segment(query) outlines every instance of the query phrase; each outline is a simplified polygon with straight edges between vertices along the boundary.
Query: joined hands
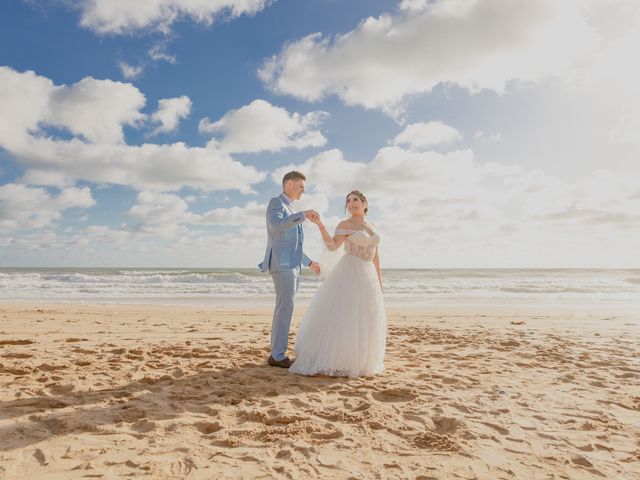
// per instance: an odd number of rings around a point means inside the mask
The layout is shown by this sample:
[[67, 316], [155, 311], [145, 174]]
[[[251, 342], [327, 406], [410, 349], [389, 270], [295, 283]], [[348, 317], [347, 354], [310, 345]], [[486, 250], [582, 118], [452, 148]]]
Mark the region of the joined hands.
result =
[[313, 210], [305, 210], [304, 213], [305, 217], [311, 221], [312, 223], [317, 224], [320, 220], [320, 216], [317, 211]]

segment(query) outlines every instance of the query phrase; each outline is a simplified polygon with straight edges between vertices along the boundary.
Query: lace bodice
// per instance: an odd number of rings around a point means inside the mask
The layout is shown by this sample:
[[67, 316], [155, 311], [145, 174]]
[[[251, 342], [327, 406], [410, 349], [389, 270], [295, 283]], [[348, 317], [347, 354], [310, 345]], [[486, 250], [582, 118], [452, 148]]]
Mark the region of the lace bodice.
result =
[[374, 232], [370, 233], [365, 230], [357, 230], [337, 229], [335, 234], [348, 235], [344, 243], [345, 253], [356, 256], [366, 261], [370, 261], [374, 258], [377, 247], [380, 241], [380, 237]]

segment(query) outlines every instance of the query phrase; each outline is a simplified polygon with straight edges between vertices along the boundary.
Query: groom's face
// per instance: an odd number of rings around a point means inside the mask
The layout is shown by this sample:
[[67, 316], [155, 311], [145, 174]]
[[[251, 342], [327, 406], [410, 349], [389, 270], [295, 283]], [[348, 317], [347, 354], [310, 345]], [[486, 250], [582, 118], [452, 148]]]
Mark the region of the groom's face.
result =
[[305, 180], [289, 180], [285, 190], [285, 194], [290, 198], [294, 200], [299, 200], [304, 192], [305, 190]]

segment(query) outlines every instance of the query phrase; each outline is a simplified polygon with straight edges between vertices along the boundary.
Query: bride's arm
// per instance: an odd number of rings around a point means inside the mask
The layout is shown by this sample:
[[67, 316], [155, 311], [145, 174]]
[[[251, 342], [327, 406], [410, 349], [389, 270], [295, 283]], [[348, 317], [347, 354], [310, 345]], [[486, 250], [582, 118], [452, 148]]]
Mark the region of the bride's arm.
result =
[[378, 248], [376, 248], [376, 252], [373, 261], [378, 277], [380, 285], [381, 291], [382, 289], [382, 284], [380, 266], [379, 261]]
[[[327, 230], [323, 223], [319, 219], [316, 223], [319, 229], [325, 244], [330, 251], [338, 249], [343, 243], [347, 237], [347, 235], [341, 234], [337, 234], [332, 237]], [[338, 229], [340, 226], [338, 224]]]

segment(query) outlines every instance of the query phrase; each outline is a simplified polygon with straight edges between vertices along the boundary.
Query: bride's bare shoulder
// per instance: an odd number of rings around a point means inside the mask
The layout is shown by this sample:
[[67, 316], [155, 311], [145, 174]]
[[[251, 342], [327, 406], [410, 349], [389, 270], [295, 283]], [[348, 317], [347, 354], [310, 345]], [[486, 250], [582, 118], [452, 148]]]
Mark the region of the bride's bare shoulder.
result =
[[339, 222], [336, 227], [336, 230], [351, 230], [353, 229], [353, 225], [347, 220], [343, 220]]

